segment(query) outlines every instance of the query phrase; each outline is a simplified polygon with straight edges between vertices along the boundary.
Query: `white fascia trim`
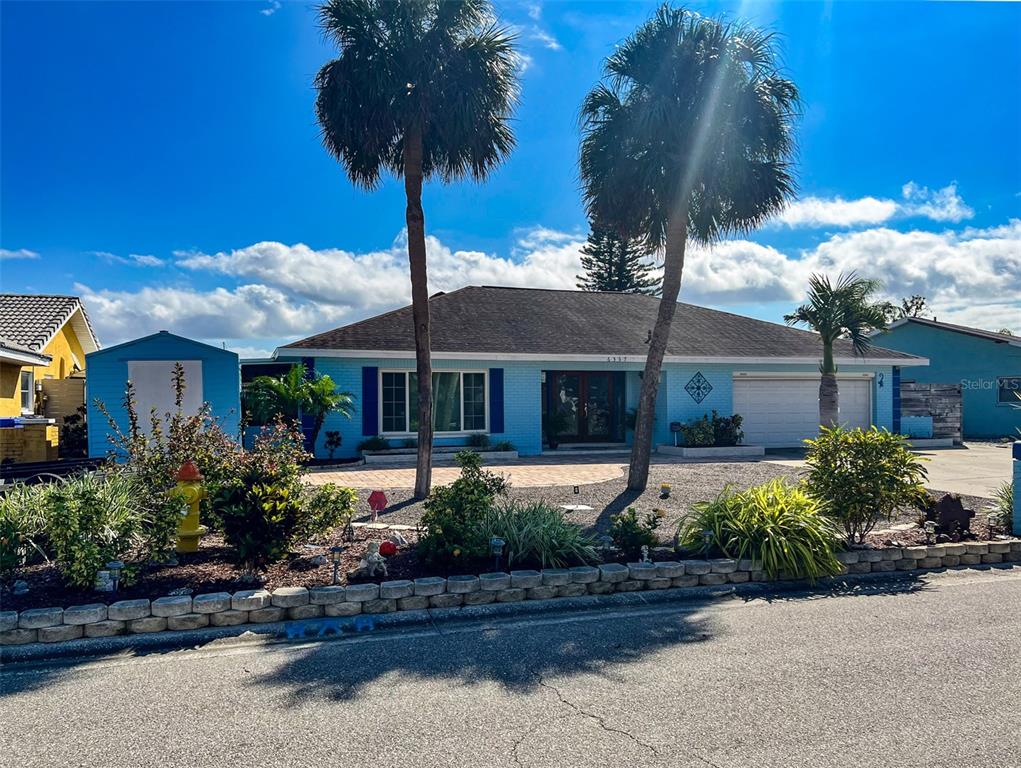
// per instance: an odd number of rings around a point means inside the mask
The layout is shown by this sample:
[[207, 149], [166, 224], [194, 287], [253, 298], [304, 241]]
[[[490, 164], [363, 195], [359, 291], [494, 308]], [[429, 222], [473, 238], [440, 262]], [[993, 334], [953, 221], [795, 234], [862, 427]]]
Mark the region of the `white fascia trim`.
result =
[[29, 353], [24, 353], [6, 349], [0, 349], [0, 361], [33, 366], [47, 366], [52, 362], [52, 358], [47, 355], [36, 355]]
[[[733, 376], [735, 380], [750, 380], [754, 379], [763, 380], [821, 380], [821, 373], [795, 372], [784, 372], [734, 371]], [[839, 372], [834, 375], [839, 380], [872, 380], [875, 376], [875, 372]]]
[[[431, 356], [433, 360], [469, 360], [551, 362], [634, 363], [644, 365], [647, 358], [643, 355], [601, 355], [575, 354], [571, 355], [534, 353], [464, 352], [459, 353], [434, 351]], [[380, 359], [402, 359], [415, 360], [415, 351], [383, 350], [350, 350], [277, 347], [272, 357], [298, 358], [303, 357]], [[664, 363], [692, 364], [820, 364], [820, 357], [735, 357], [713, 356], [668, 356], [664, 356]], [[928, 359], [916, 357], [908, 359], [894, 358], [852, 358], [835, 358], [836, 363], [841, 365], [896, 366], [928, 365]]]

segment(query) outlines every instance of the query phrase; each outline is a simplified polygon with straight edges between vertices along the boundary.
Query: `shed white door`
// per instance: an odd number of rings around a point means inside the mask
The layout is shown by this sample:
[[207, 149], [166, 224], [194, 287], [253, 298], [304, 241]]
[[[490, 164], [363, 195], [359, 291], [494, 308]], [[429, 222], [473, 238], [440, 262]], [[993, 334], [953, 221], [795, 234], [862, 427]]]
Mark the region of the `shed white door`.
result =
[[[819, 378], [789, 379], [745, 379], [735, 378], [733, 396], [733, 412], [743, 417], [744, 444], [771, 447], [803, 447], [803, 440], [817, 436], [819, 419], [818, 402]], [[868, 428], [871, 424], [871, 381], [866, 379], [838, 379], [840, 421], [847, 428]]]

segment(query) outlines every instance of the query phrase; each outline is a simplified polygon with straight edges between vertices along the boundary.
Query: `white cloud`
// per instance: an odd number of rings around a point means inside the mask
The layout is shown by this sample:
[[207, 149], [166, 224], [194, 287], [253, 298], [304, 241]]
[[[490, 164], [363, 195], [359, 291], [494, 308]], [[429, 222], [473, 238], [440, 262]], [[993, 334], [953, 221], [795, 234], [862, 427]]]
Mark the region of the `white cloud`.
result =
[[534, 27], [529, 34], [530, 39], [537, 41], [549, 50], [558, 51], [562, 50], [563, 46], [559, 42], [552, 34], [545, 30], [538, 27]]
[[831, 198], [808, 197], [791, 203], [779, 217], [779, 221], [791, 227], [851, 226], [861, 224], [873, 224], [887, 221], [896, 214], [898, 207], [897, 202], [890, 200], [881, 200], [874, 197], [866, 197], [853, 200], [845, 200], [839, 196]]
[[266, 16], [271, 16], [282, 7], [280, 0], [270, 0], [269, 7], [263, 9], [259, 11], [260, 14]]
[[850, 227], [885, 223], [896, 218], [922, 217], [935, 221], [956, 223], [973, 216], [974, 212], [959, 195], [955, 182], [935, 191], [911, 181], [902, 186], [902, 200], [884, 199], [868, 196], [847, 201], [841, 197], [826, 198], [813, 196], [794, 201], [778, 217], [777, 221], [790, 227]]
[[[163, 329], [202, 339], [234, 339], [256, 351], [272, 348], [278, 339], [292, 340], [410, 303], [406, 242], [402, 234], [387, 249], [362, 253], [266, 241], [228, 252], [177, 254], [177, 264], [201, 278], [229, 278], [240, 283], [234, 288], [150, 287], [135, 291], [110, 291], [78, 286], [105, 345]], [[1000, 226], [956, 232], [898, 231], [884, 227], [834, 235], [807, 251], [789, 252], [747, 240], [728, 240], [709, 248], [693, 247], [687, 252], [681, 297], [683, 301], [720, 306], [770, 305], [778, 317], [803, 299], [808, 277], [812, 272], [838, 273], [852, 271], [884, 281], [886, 297], [895, 300], [914, 293], [925, 295], [933, 312], [942, 319], [994, 330], [1006, 326], [1021, 329], [1021, 219]], [[468, 284], [575, 289], [585, 235], [537, 227], [519, 232], [510, 257], [480, 251], [456, 250], [434, 237], [427, 238], [431, 292], [455, 290]]]
[[124, 265], [146, 267], [162, 267], [166, 263], [160, 258], [150, 255], [130, 254], [126, 257], [103, 251], [96, 251], [91, 253], [109, 263], [124, 264]]
[[37, 252], [22, 248], [22, 249], [13, 250], [4, 248], [0, 248], [0, 260], [13, 260], [17, 259], [26, 260], [33, 260], [41, 258]]
[[534, 20], [537, 21], [542, 17], [542, 4], [538, 2], [532, 2], [530, 3], [526, 3], [526, 10], [529, 17]]
[[972, 217], [974, 213], [973, 209], [966, 205], [957, 192], [956, 182], [940, 189], [933, 191], [912, 181], [902, 186], [902, 194], [905, 201], [900, 208], [905, 215], [921, 216], [937, 221], [948, 221], [956, 223]]

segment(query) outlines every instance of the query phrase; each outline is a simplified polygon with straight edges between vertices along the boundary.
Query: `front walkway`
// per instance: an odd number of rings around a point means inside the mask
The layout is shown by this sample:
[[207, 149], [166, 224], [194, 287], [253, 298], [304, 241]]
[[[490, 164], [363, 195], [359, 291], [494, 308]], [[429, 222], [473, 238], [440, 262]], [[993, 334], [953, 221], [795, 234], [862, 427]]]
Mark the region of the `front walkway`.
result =
[[[505, 476], [515, 488], [585, 485], [621, 478], [627, 465], [625, 461], [610, 462], [598, 456], [554, 458], [539, 457], [485, 465], [485, 469]], [[307, 478], [311, 483], [333, 483], [358, 489], [406, 489], [414, 487], [415, 466], [380, 466], [354, 465], [351, 467], [312, 472]], [[432, 468], [433, 485], [448, 484], [459, 477], [460, 469], [455, 465], [439, 465]]]

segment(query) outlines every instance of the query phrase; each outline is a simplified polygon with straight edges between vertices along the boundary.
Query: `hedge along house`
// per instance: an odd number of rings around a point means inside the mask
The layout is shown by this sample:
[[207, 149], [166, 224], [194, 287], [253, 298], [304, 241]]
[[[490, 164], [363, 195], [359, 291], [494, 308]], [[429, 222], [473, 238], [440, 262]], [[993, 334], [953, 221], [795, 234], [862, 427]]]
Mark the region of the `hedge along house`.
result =
[[[474, 433], [485, 433], [494, 441], [511, 441], [522, 456], [543, 453], [543, 418], [552, 411], [562, 414], [561, 448], [576, 446], [626, 447], [632, 439], [628, 415], [637, 403], [648, 342], [658, 309], [658, 298], [631, 294], [471, 286], [430, 298], [437, 446], [463, 445]], [[803, 439], [817, 434], [820, 342], [815, 333], [687, 304], [679, 305], [672, 328], [657, 401], [655, 443], [672, 443], [670, 423], [691, 421], [715, 409], [722, 415], [742, 414], [746, 444], [773, 447], [800, 446]], [[274, 357], [331, 376], [339, 388], [356, 394], [356, 418], [328, 417], [322, 431], [339, 430], [343, 441], [338, 456], [356, 456], [359, 441], [380, 434], [396, 446], [415, 437], [415, 365], [411, 306], [278, 347]], [[849, 342], [836, 344], [842, 420], [852, 426], [898, 428], [896, 385], [900, 366], [926, 365], [925, 359], [875, 347], [868, 359], [854, 357]], [[321, 436], [316, 455], [325, 456]]]
[[923, 384], [951, 384], [960, 386], [962, 406], [962, 432], [964, 438], [997, 438], [1016, 435], [1016, 430], [1021, 429], [1021, 338], [922, 318], [903, 318], [892, 323], [886, 332], [875, 336], [875, 342], [903, 352], [927, 357], [930, 361], [929, 366], [912, 370], [904, 376]]
[[99, 409], [97, 401], [104, 404], [122, 432], [127, 433], [129, 420], [124, 401], [127, 382], [131, 381], [135, 388], [137, 412], [142, 430], [149, 430], [151, 408], [162, 416], [175, 410], [173, 374], [176, 363], [183, 365], [186, 387], [184, 392], [182, 411], [187, 414], [196, 414], [205, 402], [209, 403], [212, 415], [229, 435], [239, 437], [240, 421], [240, 372], [238, 355], [233, 352], [169, 333], [160, 332], [91, 353], [87, 356], [88, 420], [89, 456], [102, 457], [111, 451], [111, 430], [108, 420]]

